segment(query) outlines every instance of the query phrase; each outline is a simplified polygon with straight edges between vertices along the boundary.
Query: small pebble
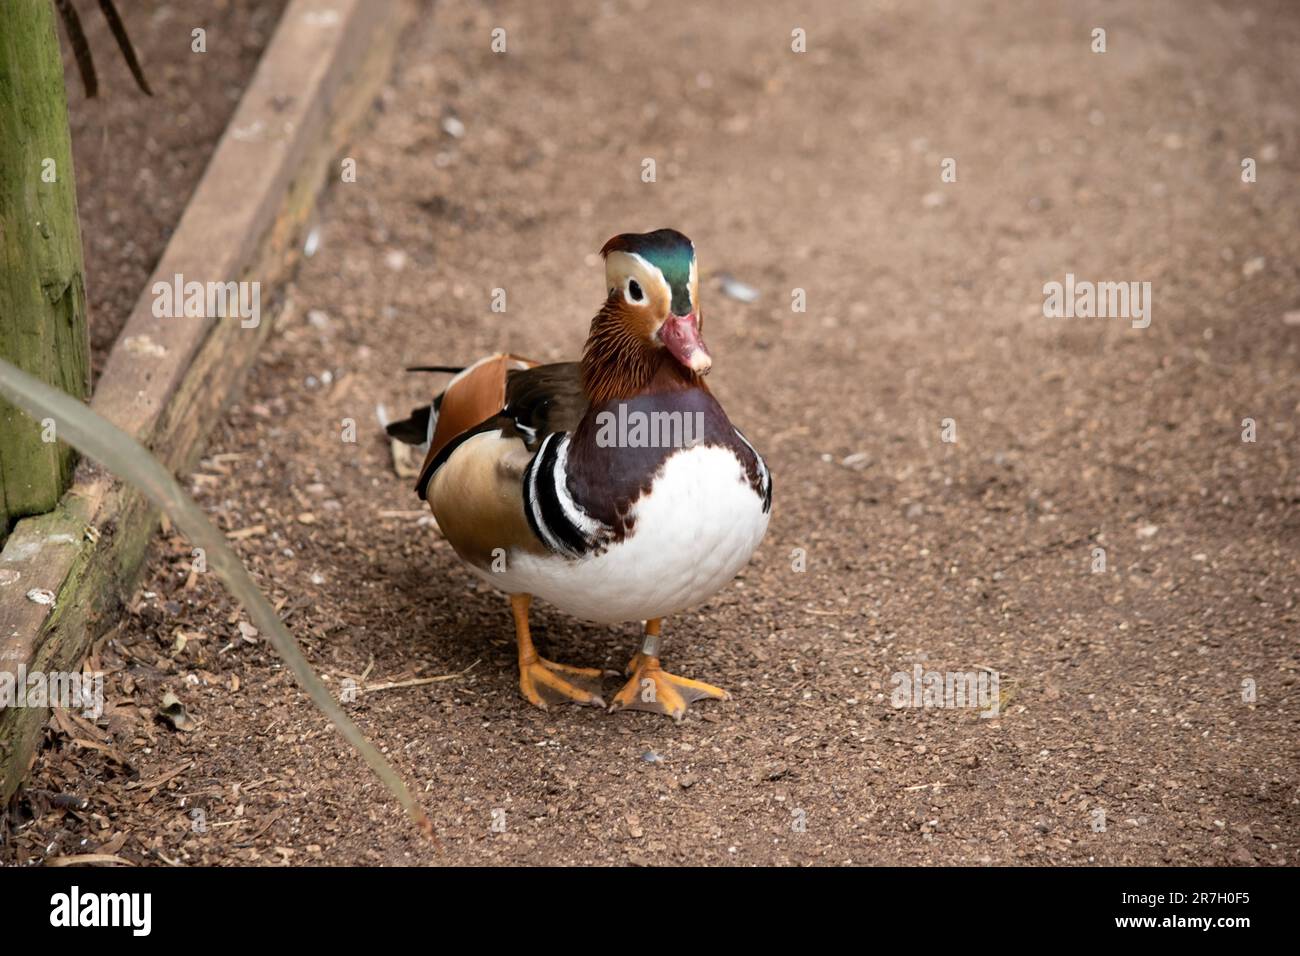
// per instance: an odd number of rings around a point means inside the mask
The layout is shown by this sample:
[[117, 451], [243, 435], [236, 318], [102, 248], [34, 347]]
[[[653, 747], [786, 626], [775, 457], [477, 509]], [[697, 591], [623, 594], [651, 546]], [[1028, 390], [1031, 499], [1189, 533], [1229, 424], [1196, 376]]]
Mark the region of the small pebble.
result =
[[753, 287], [727, 274], [722, 274], [719, 278], [720, 289], [724, 295], [735, 300], [747, 303], [757, 300], [760, 295], [759, 291]]

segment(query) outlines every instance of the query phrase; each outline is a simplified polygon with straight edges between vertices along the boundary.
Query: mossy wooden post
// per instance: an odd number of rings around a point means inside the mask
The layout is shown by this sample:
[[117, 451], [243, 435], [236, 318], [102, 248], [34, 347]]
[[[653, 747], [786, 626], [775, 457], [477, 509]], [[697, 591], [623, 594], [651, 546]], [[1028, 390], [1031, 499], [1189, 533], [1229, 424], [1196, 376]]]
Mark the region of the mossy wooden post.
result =
[[[0, 0], [0, 354], [27, 372], [81, 399], [89, 394], [89, 355], [81, 241], [77, 212], [64, 79], [53, 4], [48, 0]], [[0, 541], [17, 518], [54, 509], [71, 478], [74, 452], [38, 423], [0, 399]]]

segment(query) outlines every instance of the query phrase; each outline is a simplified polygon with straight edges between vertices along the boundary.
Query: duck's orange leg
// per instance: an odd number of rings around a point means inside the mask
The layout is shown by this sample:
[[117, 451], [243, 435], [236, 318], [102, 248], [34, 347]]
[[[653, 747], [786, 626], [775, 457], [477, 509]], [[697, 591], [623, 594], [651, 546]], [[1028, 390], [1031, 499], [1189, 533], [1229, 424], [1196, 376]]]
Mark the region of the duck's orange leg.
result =
[[724, 689], [702, 682], [676, 676], [662, 670], [659, 657], [660, 634], [662, 618], [646, 621], [641, 650], [630, 660], [625, 672], [630, 675], [630, 679], [612, 700], [610, 711], [625, 709], [648, 711], [668, 715], [680, 722], [690, 704], [701, 699], [728, 700], [730, 696]]
[[592, 668], [581, 668], [552, 662], [539, 656], [531, 639], [528, 616], [531, 603], [531, 594], [511, 594], [510, 602], [515, 625], [518, 653], [520, 690], [526, 700], [545, 711], [553, 703], [572, 703], [604, 707], [605, 703], [599, 694], [603, 670]]

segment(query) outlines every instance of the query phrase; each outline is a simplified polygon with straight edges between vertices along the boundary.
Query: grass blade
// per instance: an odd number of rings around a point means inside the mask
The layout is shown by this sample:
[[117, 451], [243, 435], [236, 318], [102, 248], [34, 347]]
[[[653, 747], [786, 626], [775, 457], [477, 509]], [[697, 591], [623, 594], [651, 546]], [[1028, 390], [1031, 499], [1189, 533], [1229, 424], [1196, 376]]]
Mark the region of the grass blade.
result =
[[138, 489], [166, 514], [192, 545], [203, 548], [210, 566], [276, 650], [307, 694], [398, 800], [424, 834], [433, 839], [432, 824], [397, 773], [344, 711], [307, 661], [298, 646], [227, 541], [160, 462], [130, 436], [80, 402], [0, 359], [0, 394], [36, 419], [53, 418], [58, 437]]

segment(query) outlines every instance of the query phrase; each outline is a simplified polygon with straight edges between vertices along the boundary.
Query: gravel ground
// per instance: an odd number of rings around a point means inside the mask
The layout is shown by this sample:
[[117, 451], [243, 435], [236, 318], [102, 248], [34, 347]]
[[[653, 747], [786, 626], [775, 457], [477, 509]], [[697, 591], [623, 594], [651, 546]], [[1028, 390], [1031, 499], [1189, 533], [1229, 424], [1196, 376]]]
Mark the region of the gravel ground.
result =
[[[1296, 467], [1300, 251], [1300, 11], [1288, 3], [947, 2], [488, 4], [449, 0], [407, 38], [399, 70], [354, 150], [359, 181], [334, 186], [322, 212], [320, 251], [302, 267], [277, 333], [190, 484], [236, 543], [321, 672], [369, 685], [455, 674], [454, 679], [362, 694], [352, 711], [419, 791], [436, 822], [442, 851], [423, 843], [208, 576], [191, 572], [186, 542], [164, 534], [124, 623], [99, 647], [111, 704], [102, 721], [56, 720], [2, 852], [12, 862], [95, 850], [140, 863], [1297, 864], [1299, 488]], [[668, 225], [688, 233], [700, 249], [715, 393], [769, 461], [777, 483], [772, 528], [757, 558], [729, 590], [666, 625], [668, 667], [729, 688], [733, 701], [694, 707], [681, 726], [651, 714], [531, 709], [518, 698], [511, 625], [503, 599], [477, 585], [425, 519], [374, 423], [377, 402], [398, 413], [428, 398], [429, 379], [399, 373], [406, 363], [458, 362], [504, 348], [546, 360], [575, 356], [603, 293], [597, 249], [611, 234]], [[1045, 282], [1085, 279], [1151, 282], [1149, 328], [1124, 319], [1043, 318]], [[999, 710], [891, 707], [894, 673], [996, 671]], [[637, 629], [585, 626], [541, 606], [536, 631], [554, 659], [621, 667]], [[183, 734], [153, 718], [163, 691], [177, 692], [199, 727]], [[758, 290], [751, 304], [721, 294], [723, 273]], [[507, 53], [490, 52], [492, 28], [506, 28]], [[507, 289], [507, 313], [491, 312], [493, 288]], [[1257, 182], [1242, 182], [1242, 158], [1257, 160]], [[1093, 28], [1106, 29], [1107, 53], [1091, 51]], [[806, 30], [807, 52], [791, 52], [792, 29]], [[355, 445], [339, 439], [346, 418], [359, 424]], [[655, 159], [657, 182], [642, 182], [643, 159]]]

